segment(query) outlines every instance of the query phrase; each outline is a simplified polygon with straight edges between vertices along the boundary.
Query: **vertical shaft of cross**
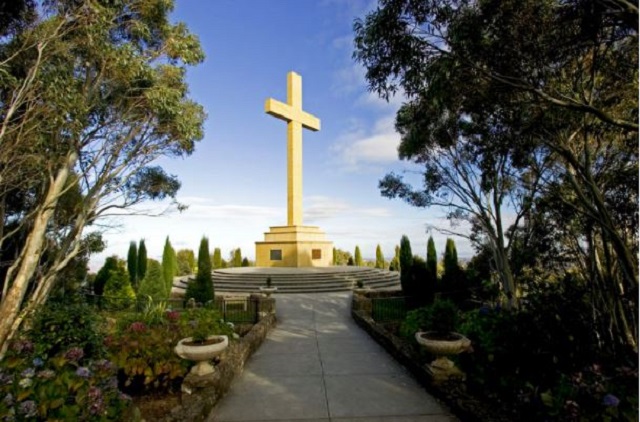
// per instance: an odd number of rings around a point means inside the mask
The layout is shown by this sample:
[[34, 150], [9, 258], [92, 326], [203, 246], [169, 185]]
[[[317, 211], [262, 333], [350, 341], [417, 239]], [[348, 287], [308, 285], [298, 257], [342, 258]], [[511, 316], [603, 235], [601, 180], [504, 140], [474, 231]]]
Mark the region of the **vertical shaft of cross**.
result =
[[[287, 125], [287, 170], [287, 226], [293, 226], [302, 225], [302, 125], [300, 121], [290, 120]], [[293, 72], [289, 72], [287, 76], [287, 103], [294, 109], [302, 110], [302, 86], [300, 76]]]
[[287, 122], [287, 226], [302, 226], [302, 127], [315, 131], [320, 130], [320, 120], [314, 116], [302, 110], [302, 83], [300, 75], [290, 71], [287, 76], [287, 104], [283, 103], [270, 98], [266, 100], [265, 111], [271, 115]]

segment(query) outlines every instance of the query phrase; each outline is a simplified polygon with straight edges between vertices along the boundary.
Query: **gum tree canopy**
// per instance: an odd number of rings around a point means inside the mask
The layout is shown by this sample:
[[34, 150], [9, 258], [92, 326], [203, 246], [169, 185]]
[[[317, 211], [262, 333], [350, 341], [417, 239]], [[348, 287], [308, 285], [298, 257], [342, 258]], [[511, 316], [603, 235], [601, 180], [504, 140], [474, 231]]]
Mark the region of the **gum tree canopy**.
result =
[[[201, 139], [205, 114], [201, 106], [189, 99], [185, 77], [186, 67], [201, 62], [204, 57], [197, 38], [182, 23], [172, 24], [167, 18], [173, 7], [173, 0], [104, 1], [47, 0], [37, 7], [25, 0], [23, 9], [7, 24], [3, 15], [0, 44], [0, 214], [3, 218], [0, 236], [2, 271], [3, 290], [0, 305], [0, 345], [4, 348], [26, 314], [46, 300], [61, 270], [87, 246], [83, 236], [85, 229], [99, 218], [117, 213], [148, 199], [174, 198], [180, 185], [177, 179], [151, 163], [159, 157], [176, 157], [192, 154], [195, 142]], [[79, 189], [80, 197], [60, 212], [65, 192]]]
[[[401, 198], [416, 206], [440, 206], [449, 210], [449, 218], [472, 224], [471, 240], [480, 248], [486, 246], [492, 251], [492, 265], [511, 306], [518, 306], [516, 275], [521, 263], [513, 261], [514, 244], [525, 245], [528, 252], [536, 240], [544, 265], [557, 271], [578, 270], [585, 281], [592, 284], [594, 315], [598, 314], [603, 334], [636, 347], [638, 279], [638, 191], [638, 2], [621, 0], [379, 0], [379, 7], [355, 24], [355, 59], [364, 65], [370, 89], [386, 99], [398, 92], [407, 99], [397, 114], [396, 127], [402, 138], [398, 156], [422, 167], [422, 187], [413, 187], [397, 174], [389, 174], [379, 183], [383, 196]], [[558, 230], [539, 244], [546, 223], [552, 222]]]

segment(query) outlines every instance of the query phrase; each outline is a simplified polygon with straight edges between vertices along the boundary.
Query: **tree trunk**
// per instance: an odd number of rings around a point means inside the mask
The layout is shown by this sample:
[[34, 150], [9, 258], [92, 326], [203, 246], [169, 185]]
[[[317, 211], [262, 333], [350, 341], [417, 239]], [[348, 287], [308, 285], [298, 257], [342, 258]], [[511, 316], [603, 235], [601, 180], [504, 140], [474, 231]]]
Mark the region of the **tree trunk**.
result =
[[59, 198], [66, 184], [70, 174], [77, 160], [77, 155], [74, 151], [67, 155], [67, 160], [59, 170], [49, 186], [47, 195], [35, 217], [33, 225], [27, 238], [20, 257], [10, 269], [4, 282], [12, 284], [7, 293], [0, 304], [0, 358], [4, 357], [8, 341], [13, 337], [19, 326], [18, 316], [29, 284], [38, 266], [42, 253], [47, 227], [53, 215]]

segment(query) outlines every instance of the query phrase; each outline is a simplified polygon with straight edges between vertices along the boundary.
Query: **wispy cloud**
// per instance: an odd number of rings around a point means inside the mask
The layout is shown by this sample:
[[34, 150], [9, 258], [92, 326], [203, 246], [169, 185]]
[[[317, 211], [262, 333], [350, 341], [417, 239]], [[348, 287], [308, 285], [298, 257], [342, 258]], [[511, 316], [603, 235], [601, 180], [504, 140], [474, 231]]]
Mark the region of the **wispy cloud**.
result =
[[372, 130], [368, 131], [362, 127], [355, 128], [343, 134], [331, 147], [332, 151], [336, 153], [345, 169], [349, 171], [357, 171], [367, 166], [391, 163], [397, 160], [397, 149], [400, 142], [400, 136], [394, 130], [394, 115], [388, 115], [376, 121]]
[[352, 218], [373, 217], [382, 218], [390, 216], [391, 212], [387, 208], [381, 207], [359, 207], [352, 205], [346, 201], [338, 198], [332, 198], [324, 196], [311, 196], [306, 199], [307, 206], [304, 212], [306, 222], [315, 223], [319, 221], [337, 218]]

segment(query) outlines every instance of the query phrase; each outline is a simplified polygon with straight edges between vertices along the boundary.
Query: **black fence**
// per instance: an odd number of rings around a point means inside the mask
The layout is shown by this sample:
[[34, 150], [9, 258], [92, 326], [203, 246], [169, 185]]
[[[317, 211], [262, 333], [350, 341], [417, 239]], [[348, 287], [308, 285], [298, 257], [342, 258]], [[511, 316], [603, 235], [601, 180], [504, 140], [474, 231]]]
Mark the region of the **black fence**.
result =
[[372, 319], [377, 322], [384, 322], [401, 321], [405, 318], [407, 311], [406, 297], [390, 297], [386, 298], [371, 298], [372, 306]]
[[[173, 310], [182, 311], [192, 305], [186, 300], [181, 298], [172, 298], [156, 300], [152, 300], [148, 297], [131, 298], [113, 297], [90, 294], [85, 294], [87, 302], [92, 305], [101, 310], [110, 311], [125, 311], [143, 313], [147, 311], [150, 306], [163, 306], [168, 310]], [[243, 297], [216, 297], [215, 300], [206, 304], [198, 304], [195, 306], [202, 306], [213, 309], [218, 310], [226, 322], [231, 322], [237, 324], [249, 323], [250, 324], [257, 323], [260, 318], [260, 313], [261, 303], [259, 298]]]

